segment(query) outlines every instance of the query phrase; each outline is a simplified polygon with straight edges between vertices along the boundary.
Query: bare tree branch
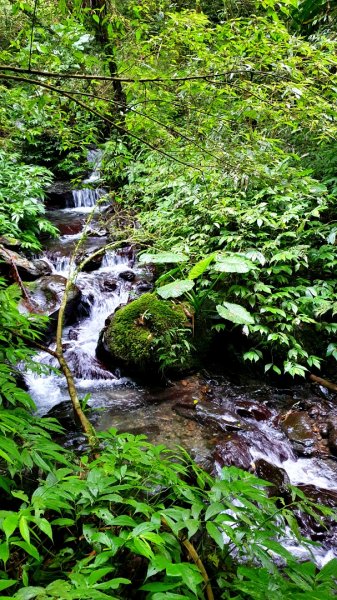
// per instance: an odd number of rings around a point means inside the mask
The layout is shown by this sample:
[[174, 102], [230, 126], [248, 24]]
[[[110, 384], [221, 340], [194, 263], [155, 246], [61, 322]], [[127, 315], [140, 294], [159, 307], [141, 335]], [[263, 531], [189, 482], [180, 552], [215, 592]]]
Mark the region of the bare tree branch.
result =
[[167, 83], [179, 81], [208, 80], [212, 80], [231, 75], [236, 75], [245, 74], [250, 76], [254, 74], [265, 76], [278, 76], [282, 74], [278, 71], [268, 71], [244, 69], [232, 70], [220, 73], [207, 73], [199, 75], [184, 76], [178, 77], [173, 76], [171, 77], [137, 78], [128, 78], [89, 74], [80, 74], [76, 73], [72, 74], [66, 73], [58, 73], [45, 71], [41, 71], [36, 69], [27, 69], [6, 65], [0, 65], [0, 71], [10, 71], [25, 74], [37, 75], [43, 77], [62, 79], [76, 79], [87, 80], [110, 81], [118, 81], [126, 83], [145, 83], [149, 82], [156, 83], [164, 82]]

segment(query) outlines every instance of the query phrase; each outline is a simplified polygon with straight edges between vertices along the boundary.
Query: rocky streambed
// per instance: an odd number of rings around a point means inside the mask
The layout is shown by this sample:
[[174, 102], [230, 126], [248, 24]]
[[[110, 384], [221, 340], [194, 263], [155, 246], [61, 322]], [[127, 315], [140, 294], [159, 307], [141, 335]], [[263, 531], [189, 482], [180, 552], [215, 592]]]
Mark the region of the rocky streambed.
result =
[[[161, 387], [154, 385], [143, 386], [110, 370], [96, 355], [98, 340], [107, 318], [120, 306], [152, 288], [152, 270], [137, 266], [132, 248], [126, 247], [117, 252], [106, 251], [87, 263], [85, 269], [77, 278], [68, 306], [63, 338], [65, 356], [74, 374], [80, 397], [90, 393], [90, 418], [99, 431], [113, 427], [120, 431], [147, 435], [150, 441], [172, 447], [179, 445], [188, 450], [194, 458], [212, 472], [220, 475], [222, 466], [236, 466], [255, 473], [273, 484], [272, 491], [277, 495], [287, 494], [287, 483], [299, 485], [311, 499], [337, 508], [337, 398], [322, 386], [306, 384], [284, 388], [276, 388], [251, 379], [233, 380], [203, 372]], [[95, 168], [82, 190], [72, 191], [59, 185], [50, 192], [48, 217], [59, 227], [60, 238], [47, 244], [44, 254], [33, 261], [22, 262], [22, 257], [8, 254], [14, 250], [0, 244], [1, 254], [11, 269], [15, 263], [23, 280], [27, 282], [28, 298], [23, 301], [22, 310], [33, 310], [53, 317], [45, 339], [53, 348], [53, 328], [66, 280], [69, 276], [70, 257], [83, 231], [88, 214], [95, 211], [76, 259], [77, 263], [107, 243], [104, 203], [94, 208], [103, 191], [91, 189], [97, 178]], [[41, 415], [49, 414], [58, 417], [67, 431], [66, 445], [80, 446], [85, 441], [74, 425], [65, 379], [53, 371], [44, 375], [27, 374], [26, 382]], [[318, 559], [321, 564], [331, 557], [337, 544], [337, 529], [331, 525], [328, 532], [308, 519], [303, 521], [303, 532], [323, 542], [323, 550]], [[39, 358], [41, 362], [56, 366], [49, 354], [40, 352]]]

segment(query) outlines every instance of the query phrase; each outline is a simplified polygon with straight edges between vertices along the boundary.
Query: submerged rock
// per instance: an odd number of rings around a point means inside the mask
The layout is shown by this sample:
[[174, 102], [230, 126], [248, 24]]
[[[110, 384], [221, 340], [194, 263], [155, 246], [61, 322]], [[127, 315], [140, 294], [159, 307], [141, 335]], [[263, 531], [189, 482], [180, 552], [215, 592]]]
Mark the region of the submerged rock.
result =
[[215, 430], [226, 431], [234, 431], [242, 428], [242, 424], [235, 413], [223, 409], [223, 408], [212, 405], [208, 405], [201, 403], [196, 405], [196, 417], [199, 422]]

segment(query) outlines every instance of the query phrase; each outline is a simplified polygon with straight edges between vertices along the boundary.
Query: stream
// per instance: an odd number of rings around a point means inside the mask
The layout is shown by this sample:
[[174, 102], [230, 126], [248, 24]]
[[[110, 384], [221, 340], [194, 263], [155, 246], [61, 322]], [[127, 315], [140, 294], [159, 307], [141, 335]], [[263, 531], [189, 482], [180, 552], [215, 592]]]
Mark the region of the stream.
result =
[[[219, 475], [222, 466], [231, 465], [252, 471], [276, 485], [278, 489], [289, 482], [303, 487], [313, 499], [337, 507], [337, 401], [327, 390], [305, 384], [288, 388], [274, 388], [254, 379], [233, 381], [223, 376], [215, 377], [205, 373], [187, 377], [166, 387], [144, 386], [110, 371], [96, 356], [98, 338], [107, 318], [120, 306], [152, 288], [153, 275], [150, 268], [138, 266], [131, 248], [123, 248], [117, 252], [108, 251], [79, 275], [76, 282], [80, 295], [81, 310], [73, 321], [65, 326], [63, 336], [65, 356], [74, 374], [79, 394], [82, 398], [89, 394], [90, 418], [98, 430], [106, 430], [112, 427], [120, 431], [147, 435], [150, 441], [172, 447], [179, 445], [187, 449], [195, 460]], [[49, 204], [48, 217], [60, 230], [60, 239], [48, 241], [42, 258], [48, 263], [51, 273], [47, 276], [51, 282], [69, 276], [70, 258], [74, 248], [81, 236], [88, 215], [95, 210], [84, 244], [80, 249], [81, 257], [107, 244], [107, 235], [104, 229], [105, 201], [96, 205], [105, 193], [99, 186], [99, 171], [95, 163], [100, 157], [93, 153], [89, 157], [94, 169], [81, 189], [66, 193], [63, 206]], [[53, 372], [44, 375], [26, 374], [26, 383], [41, 415], [57, 416], [68, 432], [67, 446], [84, 444], [83, 435], [72, 426], [65, 377]], [[323, 535], [308, 525], [306, 533], [323, 542], [323, 549], [316, 557], [318, 564], [323, 564], [335, 555], [337, 528], [332, 528]], [[39, 362], [55, 366], [54, 358], [42, 351], [38, 356]], [[293, 548], [294, 553], [302, 553], [302, 548]]]

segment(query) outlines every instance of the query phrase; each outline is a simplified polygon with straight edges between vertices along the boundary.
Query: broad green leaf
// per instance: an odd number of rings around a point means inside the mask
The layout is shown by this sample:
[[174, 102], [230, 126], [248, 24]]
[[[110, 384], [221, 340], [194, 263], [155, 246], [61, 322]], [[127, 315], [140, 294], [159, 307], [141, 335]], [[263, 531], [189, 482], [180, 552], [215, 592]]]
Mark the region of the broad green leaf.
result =
[[167, 299], [172, 298], [176, 298], [189, 291], [194, 287], [194, 281], [186, 279], [184, 280], [178, 280], [166, 285], [161, 287], [157, 289], [157, 292], [162, 298]]
[[12, 579], [7, 579], [9, 580], [0, 580], [0, 591], [1, 591], [10, 587], [17, 583], [17, 581]]
[[217, 272], [240, 273], [246, 273], [254, 269], [256, 269], [256, 265], [250, 260], [241, 256], [237, 255], [219, 255], [219, 253], [216, 257], [216, 262], [213, 268]]
[[195, 279], [204, 273], [205, 271], [213, 261], [215, 257], [215, 253], [214, 253], [197, 262], [194, 266], [193, 266], [188, 275], [188, 279], [192, 279], [191, 280]]
[[223, 318], [237, 324], [248, 325], [254, 323], [254, 319], [252, 315], [245, 308], [240, 305], [228, 302], [224, 302], [223, 305], [217, 305], [216, 309], [219, 315]]
[[140, 256], [139, 259], [140, 264], [161, 264], [172, 263], [170, 264], [186, 262], [188, 259], [188, 257], [182, 253], [176, 252], [161, 252], [157, 253], [145, 253]]
[[30, 587], [21, 588], [18, 592], [17, 591], [15, 596], [16, 600], [31, 600], [44, 593], [44, 588], [35, 586], [28, 586]]

